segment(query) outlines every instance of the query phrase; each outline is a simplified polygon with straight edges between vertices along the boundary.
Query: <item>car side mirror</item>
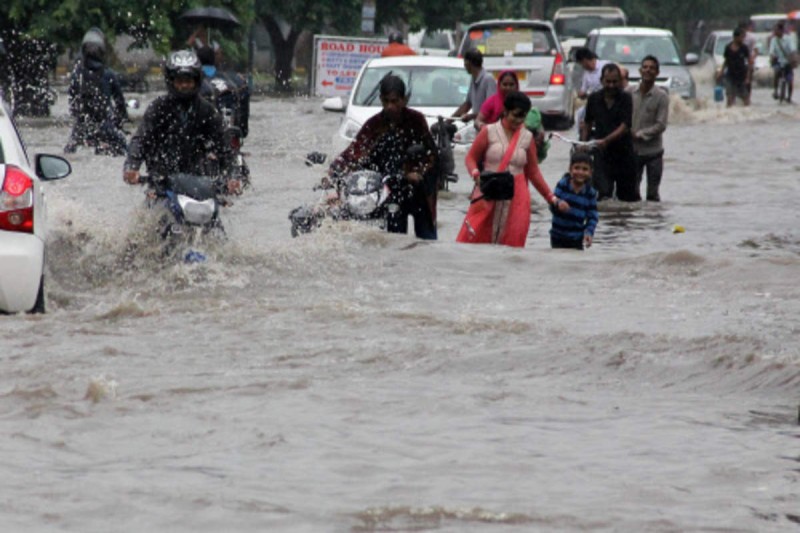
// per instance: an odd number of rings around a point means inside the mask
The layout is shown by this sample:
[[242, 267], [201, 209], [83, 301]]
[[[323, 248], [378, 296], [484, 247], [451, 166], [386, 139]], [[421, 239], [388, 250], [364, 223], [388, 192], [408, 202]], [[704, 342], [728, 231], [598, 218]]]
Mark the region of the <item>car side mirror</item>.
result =
[[327, 111], [336, 112], [345, 112], [346, 105], [342, 97], [336, 96], [338, 97], [332, 97], [325, 100], [322, 105], [323, 109]]
[[37, 154], [35, 160], [35, 167], [36, 175], [41, 179], [46, 181], [62, 179], [69, 175], [72, 171], [70, 163], [64, 158], [57, 156], [45, 154]]
[[698, 63], [699, 62], [699, 58], [697, 54], [695, 53], [687, 53], [685, 57], [685, 61], [687, 65], [694, 65]]

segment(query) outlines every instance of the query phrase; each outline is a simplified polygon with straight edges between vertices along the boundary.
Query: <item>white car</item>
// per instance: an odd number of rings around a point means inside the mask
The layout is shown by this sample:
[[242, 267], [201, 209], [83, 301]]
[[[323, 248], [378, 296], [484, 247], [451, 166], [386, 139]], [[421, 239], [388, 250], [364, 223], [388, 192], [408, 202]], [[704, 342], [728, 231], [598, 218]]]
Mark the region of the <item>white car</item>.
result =
[[[405, 82], [409, 99], [408, 106], [424, 114], [430, 127], [436, 122], [438, 116], [450, 117], [465, 100], [471, 78], [464, 68], [463, 59], [434, 56], [397, 56], [399, 57], [376, 58], [368, 60], [361, 68], [353, 89], [346, 102], [342, 97], [333, 97], [324, 101], [323, 108], [328, 111], [345, 112], [333, 143], [336, 154], [340, 153], [353, 140], [364, 123], [382, 109], [378, 88], [381, 80], [388, 74], [398, 75]], [[456, 120], [456, 140], [466, 142], [470, 135], [474, 136], [474, 127]]]
[[41, 313], [45, 311], [44, 272], [45, 259], [46, 207], [44, 194], [40, 181], [62, 179], [71, 173], [70, 164], [61, 157], [41, 154], [36, 155], [32, 166], [22, 141], [12, 119], [5, 106], [0, 103], [0, 313], [29, 312]]
[[501, 19], [475, 22], [467, 28], [459, 49], [459, 56], [463, 57], [468, 50], [477, 49], [484, 55], [483, 68], [496, 78], [505, 70], [512, 70], [516, 72], [522, 92], [529, 96], [533, 105], [539, 109], [546, 129], [568, 129], [574, 122], [574, 104], [572, 94], [572, 81], [566, 69], [566, 60], [551, 22], [537, 20]]
[[572, 49], [583, 46], [589, 32], [597, 28], [612, 26], [627, 26], [627, 18], [623, 10], [617, 7], [593, 6], [591, 7], [570, 7], [558, 8], [553, 17], [553, 24], [565, 54], [570, 57]]
[[629, 71], [630, 85], [637, 86], [640, 80], [639, 69], [641, 62], [645, 56], [651, 55], [657, 58], [660, 64], [660, 71], [655, 84], [672, 94], [676, 94], [685, 99], [694, 99], [696, 95], [696, 84], [687, 66], [696, 64], [700, 58], [691, 52], [682, 58], [678, 44], [671, 31], [663, 29], [625, 26], [627, 27], [609, 27], [592, 30], [587, 37], [586, 46], [601, 59], [624, 65]]
[[420, 55], [428, 55], [445, 56], [454, 55], [456, 44], [456, 39], [455, 32], [451, 30], [440, 30], [432, 31], [424, 29], [419, 31], [408, 34], [408, 46], [410, 47]]
[[[724, 52], [725, 48], [733, 39], [733, 30], [717, 30], [711, 32], [707, 38], [700, 55], [699, 65], [701, 68], [710, 69], [715, 76], [718, 71], [724, 62]], [[772, 70], [770, 66], [766, 37], [754, 34], [756, 39], [758, 54], [755, 59], [753, 78], [762, 83], [771, 81], [772, 75]]]

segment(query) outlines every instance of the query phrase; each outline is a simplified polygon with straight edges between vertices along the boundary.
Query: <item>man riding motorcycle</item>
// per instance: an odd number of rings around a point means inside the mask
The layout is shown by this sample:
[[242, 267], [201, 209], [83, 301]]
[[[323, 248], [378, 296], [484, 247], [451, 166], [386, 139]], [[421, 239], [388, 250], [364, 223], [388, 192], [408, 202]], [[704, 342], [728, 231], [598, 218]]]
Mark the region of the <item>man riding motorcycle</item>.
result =
[[407, 216], [413, 216], [415, 235], [422, 239], [437, 239], [436, 204], [438, 184], [437, 167], [437, 149], [424, 116], [417, 111], [408, 108], [405, 83], [398, 76], [388, 75], [382, 79], [379, 85], [379, 93], [383, 110], [369, 119], [362, 127], [351, 144], [331, 164], [328, 177], [333, 178], [358, 170], [373, 170], [385, 176], [399, 176], [408, 190], [398, 212], [390, 214], [387, 225], [387, 231], [395, 233], [408, 233]]
[[202, 73], [200, 62], [194, 52], [186, 50], [171, 53], [163, 67], [168, 94], [159, 97], [148, 106], [142, 122], [131, 140], [122, 178], [129, 184], [138, 184], [140, 180], [139, 170], [142, 163], [146, 164], [149, 173], [157, 179], [179, 173], [213, 176], [220, 179], [220, 192], [232, 194], [240, 192], [241, 184], [237, 176], [232, 175], [232, 155], [230, 146], [224, 142], [224, 130], [221, 116], [214, 107], [200, 96]]
[[127, 149], [125, 134], [122, 130], [122, 123], [128, 120], [126, 105], [118, 77], [115, 72], [105, 65], [106, 44], [104, 36], [98, 28], [92, 28], [84, 35], [81, 46], [81, 56], [76, 62], [70, 77], [70, 83], [68, 91], [70, 114], [75, 122], [68, 142], [64, 149], [65, 153], [74, 153], [79, 145], [93, 146], [98, 154], [124, 155]]

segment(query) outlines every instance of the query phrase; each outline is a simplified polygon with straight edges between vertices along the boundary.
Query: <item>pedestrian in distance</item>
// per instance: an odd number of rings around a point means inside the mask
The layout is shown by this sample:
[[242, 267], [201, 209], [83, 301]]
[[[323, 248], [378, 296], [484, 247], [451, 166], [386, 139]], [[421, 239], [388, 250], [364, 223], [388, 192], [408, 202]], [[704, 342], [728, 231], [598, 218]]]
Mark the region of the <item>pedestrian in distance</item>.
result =
[[519, 82], [516, 72], [511, 70], [507, 70], [500, 73], [498, 77], [496, 92], [483, 103], [475, 120], [475, 127], [479, 129], [488, 124], [493, 123], [498, 121], [503, 113], [504, 109], [504, 99], [511, 91], [519, 91]]
[[[558, 209], [569, 209], [566, 202], [559, 202], [544, 179], [538, 166], [537, 151], [531, 132], [523, 125], [531, 108], [530, 97], [515, 90], [506, 96], [503, 119], [481, 129], [466, 156], [466, 167], [475, 182], [470, 205], [457, 238], [457, 242], [501, 244], [514, 247], [524, 247], [530, 225], [530, 211], [531, 197], [528, 186], [530, 181], [547, 203], [555, 203]], [[489, 182], [503, 182], [504, 194], [490, 194]], [[482, 173], [480, 167], [487, 171]]]
[[779, 97], [778, 91], [779, 81], [783, 75], [786, 79], [788, 93], [785, 95], [788, 102], [792, 102], [793, 86], [793, 72], [795, 65], [791, 64], [795, 55], [795, 51], [791, 36], [786, 34], [784, 24], [781, 22], [776, 25], [773, 36], [770, 41], [769, 50], [770, 59], [774, 70], [773, 98], [778, 99]]
[[80, 145], [92, 146], [96, 153], [102, 155], [125, 155], [127, 148], [127, 141], [121, 125], [128, 120], [127, 108], [119, 79], [116, 73], [106, 66], [106, 46], [104, 34], [97, 28], [92, 28], [84, 34], [81, 45], [81, 53], [71, 73], [68, 91], [70, 116], [74, 119], [70, 137], [64, 149], [64, 153], [74, 153]]
[[464, 64], [465, 70], [471, 75], [471, 82], [469, 86], [466, 99], [457, 109], [451, 117], [467, 122], [476, 118], [484, 102], [495, 93], [497, 88], [494, 80], [483, 68], [483, 55], [479, 50], [471, 49], [466, 52], [464, 56]]
[[750, 86], [751, 74], [750, 51], [744, 43], [745, 37], [745, 31], [738, 26], [733, 32], [733, 40], [725, 47], [723, 55], [724, 59], [721, 69], [717, 76], [717, 83], [724, 82], [727, 103], [727, 107], [732, 107], [735, 103], [736, 99], [740, 98], [745, 106], [750, 106]]
[[597, 192], [590, 184], [592, 173], [592, 157], [586, 152], [576, 151], [570, 156], [569, 170], [557, 184], [554, 193], [557, 198], [570, 207], [565, 210], [558, 209], [555, 201], [550, 207], [552, 215], [552, 226], [550, 231], [551, 247], [582, 250], [591, 246], [599, 218], [597, 206]]
[[[598, 90], [602, 89], [601, 75], [602, 69], [609, 61], [599, 59], [593, 51], [586, 47], [581, 47], [576, 52], [575, 57], [577, 63], [581, 65], [583, 72], [581, 78], [581, 85], [577, 92], [577, 97], [581, 100], [587, 99], [590, 94]], [[586, 109], [585, 104], [579, 107], [576, 112], [576, 125], [579, 136], [581, 131], [581, 126], [584, 119]]]
[[395, 31], [389, 34], [388, 39], [388, 44], [381, 53], [381, 57], [391, 57], [402, 56], [417, 55], [415, 51], [408, 46], [403, 41], [403, 37], [401, 33]]
[[636, 190], [640, 191], [642, 178], [646, 170], [647, 176], [646, 200], [656, 202], [660, 201], [660, 184], [663, 172], [663, 133], [667, 128], [669, 109], [669, 96], [664, 90], [656, 86], [655, 82], [660, 70], [659, 60], [654, 56], [649, 55], [643, 58], [639, 69], [641, 78], [638, 88], [632, 92], [633, 102], [632, 135], [634, 149], [636, 156]]

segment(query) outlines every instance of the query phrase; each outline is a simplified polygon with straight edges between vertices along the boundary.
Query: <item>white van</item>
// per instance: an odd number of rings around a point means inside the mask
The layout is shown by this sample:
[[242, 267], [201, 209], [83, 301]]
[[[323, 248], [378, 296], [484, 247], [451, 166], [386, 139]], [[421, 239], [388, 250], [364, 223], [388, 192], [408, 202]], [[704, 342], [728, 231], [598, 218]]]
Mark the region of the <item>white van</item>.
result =
[[554, 27], [565, 53], [569, 56], [571, 48], [584, 46], [586, 38], [592, 30], [605, 27], [627, 25], [627, 18], [623, 10], [617, 7], [565, 7], [557, 10], [553, 18]]

